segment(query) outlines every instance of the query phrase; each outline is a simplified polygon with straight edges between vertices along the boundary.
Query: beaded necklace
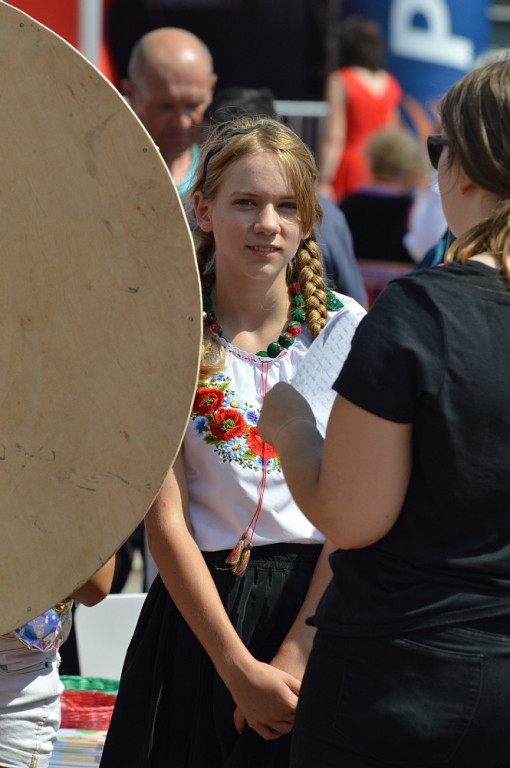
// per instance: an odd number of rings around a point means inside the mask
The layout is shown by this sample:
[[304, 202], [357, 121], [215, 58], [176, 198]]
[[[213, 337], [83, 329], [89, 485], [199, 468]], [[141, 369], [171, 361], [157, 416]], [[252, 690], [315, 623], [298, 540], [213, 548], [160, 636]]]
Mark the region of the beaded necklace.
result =
[[[289, 321], [284, 330], [277, 340], [270, 343], [267, 348], [256, 353], [258, 357], [275, 358], [284, 350], [292, 346], [302, 331], [302, 325], [306, 321], [305, 302], [299, 284], [294, 278], [288, 287], [291, 295], [291, 307], [289, 317]], [[223, 331], [213, 310], [211, 293], [215, 280], [215, 274], [208, 274], [201, 277], [202, 286], [203, 308], [205, 320], [211, 330], [219, 336], [223, 338]], [[327, 308], [331, 311], [335, 311], [342, 307], [342, 304], [331, 291], [327, 288]]]

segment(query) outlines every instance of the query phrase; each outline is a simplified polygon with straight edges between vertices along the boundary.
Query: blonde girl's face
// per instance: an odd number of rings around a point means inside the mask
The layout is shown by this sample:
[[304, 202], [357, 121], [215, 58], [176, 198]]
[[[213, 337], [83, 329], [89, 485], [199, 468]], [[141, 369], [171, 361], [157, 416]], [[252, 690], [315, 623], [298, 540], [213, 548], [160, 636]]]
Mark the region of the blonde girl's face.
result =
[[228, 167], [214, 199], [207, 201], [200, 192], [195, 195], [194, 204], [197, 223], [204, 231], [213, 233], [215, 242], [217, 276], [224, 272], [231, 278], [272, 279], [280, 274], [295, 255], [304, 236], [302, 225], [298, 214], [295, 194], [285, 169], [275, 154], [267, 151], [241, 158]]

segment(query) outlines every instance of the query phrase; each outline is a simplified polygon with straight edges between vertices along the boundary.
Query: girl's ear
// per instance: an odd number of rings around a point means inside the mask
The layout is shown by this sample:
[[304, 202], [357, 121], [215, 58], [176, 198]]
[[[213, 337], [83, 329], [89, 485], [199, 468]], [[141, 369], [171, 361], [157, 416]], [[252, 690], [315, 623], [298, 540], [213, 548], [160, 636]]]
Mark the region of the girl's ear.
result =
[[193, 204], [195, 219], [200, 229], [205, 232], [212, 232], [212, 222], [211, 213], [208, 201], [206, 200], [201, 192], [196, 192], [193, 197]]

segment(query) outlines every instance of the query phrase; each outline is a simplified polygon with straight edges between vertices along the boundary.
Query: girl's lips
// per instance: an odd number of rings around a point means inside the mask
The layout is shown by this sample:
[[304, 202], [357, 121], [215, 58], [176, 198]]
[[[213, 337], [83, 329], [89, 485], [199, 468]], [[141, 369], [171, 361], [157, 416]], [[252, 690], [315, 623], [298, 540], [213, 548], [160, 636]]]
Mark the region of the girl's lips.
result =
[[275, 246], [253, 245], [249, 245], [248, 248], [252, 251], [261, 253], [270, 254], [278, 252], [279, 248]]

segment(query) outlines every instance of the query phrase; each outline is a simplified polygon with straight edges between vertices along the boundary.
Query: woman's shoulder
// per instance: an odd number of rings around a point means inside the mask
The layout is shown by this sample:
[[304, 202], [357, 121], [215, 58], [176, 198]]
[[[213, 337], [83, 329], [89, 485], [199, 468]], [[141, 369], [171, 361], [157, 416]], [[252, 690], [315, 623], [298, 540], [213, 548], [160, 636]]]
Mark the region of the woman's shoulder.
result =
[[419, 296], [433, 295], [451, 281], [451, 271], [448, 267], [443, 271], [443, 265], [424, 269], [412, 269], [407, 273], [390, 280], [379, 294], [371, 308], [379, 307], [383, 305], [392, 305], [400, 302], [405, 298], [419, 303]]
[[391, 280], [377, 297], [369, 312], [372, 322], [381, 322], [380, 315], [402, 319], [406, 316], [423, 319], [424, 317], [433, 316], [438, 320], [458, 313], [467, 301], [487, 300], [495, 296], [495, 291], [481, 290], [479, 288], [496, 288], [498, 281], [496, 270], [484, 270], [472, 265], [465, 265], [457, 262], [421, 269], [415, 269], [402, 276]]
[[387, 286], [400, 285], [411, 287], [418, 289], [429, 289], [431, 290], [440, 289], [444, 287], [455, 288], [455, 284], [458, 279], [482, 277], [485, 274], [494, 276], [498, 271], [471, 262], [464, 264], [460, 262], [454, 262], [444, 263], [442, 262], [434, 266], [420, 269], [414, 269], [392, 281]]
[[335, 72], [337, 76], [344, 84], [346, 88], [360, 88], [374, 97], [381, 98], [390, 94], [399, 96], [402, 92], [399, 82], [393, 74], [384, 69], [378, 70], [374, 72], [362, 67], [347, 66], [337, 69]]

